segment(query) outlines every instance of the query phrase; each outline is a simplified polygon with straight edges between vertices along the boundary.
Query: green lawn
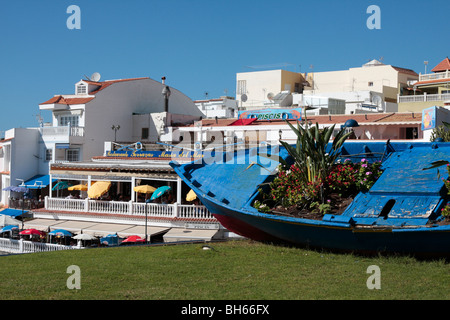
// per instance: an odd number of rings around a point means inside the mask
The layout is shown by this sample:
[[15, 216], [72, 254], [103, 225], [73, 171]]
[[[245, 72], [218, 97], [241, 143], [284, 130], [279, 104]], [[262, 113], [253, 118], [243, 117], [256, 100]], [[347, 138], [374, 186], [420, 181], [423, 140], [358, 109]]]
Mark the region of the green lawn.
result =
[[[263, 244], [250, 241], [231, 241], [209, 244], [215, 250], [203, 250], [201, 244], [187, 244], [171, 246], [143, 246], [78, 250], [6, 256], [0, 257], [0, 295], [2, 299], [56, 299], [60, 300], [89, 299], [214, 300], [267, 300], [352, 299], [431, 299], [450, 300], [450, 264], [444, 261], [420, 261], [410, 257], [362, 257], [349, 254], [335, 254]], [[81, 289], [68, 289], [66, 283], [69, 276], [66, 269], [71, 265], [78, 265], [81, 271]], [[372, 265], [379, 266], [381, 289], [368, 290], [366, 283], [368, 278], [367, 268]]]

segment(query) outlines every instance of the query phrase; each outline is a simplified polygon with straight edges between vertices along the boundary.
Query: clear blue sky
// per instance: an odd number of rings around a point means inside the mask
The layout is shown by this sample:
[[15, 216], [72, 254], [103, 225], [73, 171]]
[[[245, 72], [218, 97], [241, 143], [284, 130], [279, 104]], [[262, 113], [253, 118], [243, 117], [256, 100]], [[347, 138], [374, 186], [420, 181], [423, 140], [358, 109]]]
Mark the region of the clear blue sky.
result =
[[[446, 0], [417, 1], [351, 0], [326, 0], [308, 1], [298, 0], [276, 1], [238, 0], [105, 0], [11, 0], [0, 3], [0, 74], [1, 102], [0, 132], [15, 127], [37, 126], [36, 116], [39, 112], [38, 105], [56, 94], [72, 94], [77, 81], [96, 72], [102, 73], [102, 80], [135, 77], [148, 77], [159, 80], [166, 75], [168, 84], [180, 90], [194, 100], [203, 98], [206, 91], [211, 99], [226, 94], [235, 96], [236, 73], [254, 70], [247, 67], [289, 64], [286, 69], [293, 71], [311, 71], [310, 65], [314, 65], [314, 71], [329, 71], [358, 67], [370, 60], [384, 57], [384, 63], [424, 72], [424, 61], [429, 60], [428, 71], [450, 54], [450, 43], [448, 39], [450, 2]], [[378, 5], [381, 10], [381, 30], [369, 30], [365, 24], [370, 15], [365, 12], [370, 5]], [[66, 11], [71, 4], [81, 8], [81, 30], [69, 30], [65, 24], [70, 15]], [[50, 118], [50, 112], [43, 110], [42, 115], [47, 122]]]

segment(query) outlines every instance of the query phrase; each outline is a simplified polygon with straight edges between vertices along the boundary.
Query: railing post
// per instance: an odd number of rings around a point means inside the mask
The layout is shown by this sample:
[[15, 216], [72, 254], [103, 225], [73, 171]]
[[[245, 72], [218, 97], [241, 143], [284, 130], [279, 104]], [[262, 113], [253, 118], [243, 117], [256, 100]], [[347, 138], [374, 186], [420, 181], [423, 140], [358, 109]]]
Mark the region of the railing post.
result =
[[22, 237], [19, 241], [19, 253], [23, 253], [23, 239]]
[[128, 203], [128, 211], [129, 215], [132, 215], [133, 213], [133, 202], [131, 199]]
[[44, 201], [44, 206], [47, 210], [48, 208], [48, 196], [45, 196]]
[[89, 198], [85, 198], [84, 201], [84, 212], [89, 212]]
[[173, 205], [174, 218], [178, 218], [180, 216], [179, 213], [180, 207], [179, 207], [177, 202], [176, 201]]

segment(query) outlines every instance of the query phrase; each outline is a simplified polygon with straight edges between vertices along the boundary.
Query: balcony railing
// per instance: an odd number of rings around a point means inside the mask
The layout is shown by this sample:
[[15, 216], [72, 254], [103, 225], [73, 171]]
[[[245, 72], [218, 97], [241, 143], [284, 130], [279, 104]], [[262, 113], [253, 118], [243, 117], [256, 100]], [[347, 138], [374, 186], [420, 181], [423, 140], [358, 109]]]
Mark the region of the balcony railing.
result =
[[131, 201], [127, 202], [117, 201], [107, 201], [87, 199], [69, 199], [53, 198], [45, 197], [45, 207], [47, 210], [91, 213], [95, 213], [115, 215], [120, 215], [133, 216], [137, 218], [142, 218], [146, 216], [150, 219], [183, 219], [191, 221], [202, 221], [206, 220], [217, 221], [205, 206], [199, 205], [184, 205], [176, 203], [170, 204], [141, 203]]
[[56, 127], [42, 127], [40, 128], [42, 136], [49, 137], [59, 136], [70, 137], [83, 137], [84, 135], [84, 127], [62, 126], [58, 126]]
[[450, 77], [450, 72], [447, 70], [446, 72], [442, 72], [436, 73], [419, 75], [419, 81], [427, 81], [445, 79], [449, 79]]
[[450, 94], [426, 94], [422, 95], [414, 95], [402, 96], [398, 96], [398, 103], [422, 102], [433, 101], [446, 101], [450, 100]]

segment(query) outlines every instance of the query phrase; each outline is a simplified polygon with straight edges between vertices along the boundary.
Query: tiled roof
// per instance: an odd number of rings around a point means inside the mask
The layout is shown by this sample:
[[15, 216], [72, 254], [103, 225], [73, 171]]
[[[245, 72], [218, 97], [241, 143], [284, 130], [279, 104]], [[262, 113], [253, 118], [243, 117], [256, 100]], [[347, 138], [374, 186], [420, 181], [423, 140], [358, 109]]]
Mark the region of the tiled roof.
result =
[[141, 78], [136, 78], [124, 79], [112, 80], [108, 80], [103, 82], [99, 82], [89, 81], [85, 80], [85, 82], [91, 84], [99, 86], [100, 87], [88, 94], [95, 94], [104, 89], [115, 83], [133, 81], [138, 80], [149, 79], [148, 77], [145, 77]]
[[65, 98], [61, 95], [58, 95], [45, 102], [41, 103], [41, 105], [46, 104], [64, 104], [68, 105], [79, 104], [84, 104], [94, 99], [94, 97], [78, 98]]
[[[65, 104], [69, 105], [76, 104], [84, 104], [94, 99], [96, 97], [91, 97], [69, 98], [64, 98], [62, 95], [58, 95], [45, 102], [41, 103], [41, 105], [46, 104]], [[82, 80], [85, 82], [99, 87], [94, 90], [88, 94], [90, 95], [94, 95], [104, 89], [115, 83], [131, 81], [149, 79], [147, 76], [142, 78], [119, 79], [117, 80], [109, 80], [101, 82], [97, 82], [88, 80]]]
[[415, 75], [413, 76], [418, 76], [418, 74], [414, 71], [413, 70], [399, 67], [392, 66], [396, 71], [406, 74]]
[[448, 70], [450, 70], [450, 60], [448, 57], [441, 61], [434, 69], [433, 67], [432, 72], [440, 72]]
[[446, 78], [442, 79], [430, 80], [424, 81], [420, 81], [415, 83], [414, 86], [424, 85], [429, 84], [435, 84], [449, 82], [450, 80], [450, 78]]

